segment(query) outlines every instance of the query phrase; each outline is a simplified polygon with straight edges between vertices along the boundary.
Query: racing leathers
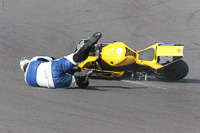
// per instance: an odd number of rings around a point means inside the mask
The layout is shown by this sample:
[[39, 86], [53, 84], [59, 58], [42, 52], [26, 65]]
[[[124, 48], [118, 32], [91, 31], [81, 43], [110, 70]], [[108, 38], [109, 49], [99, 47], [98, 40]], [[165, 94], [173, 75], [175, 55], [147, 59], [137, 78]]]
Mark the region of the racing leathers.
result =
[[73, 88], [77, 87], [81, 88], [85, 88], [87, 87], [89, 83], [87, 75], [92, 72], [90, 70], [86, 70], [81, 72], [77, 72], [73, 75], [69, 74], [69, 71], [76, 65], [80, 62], [88, 58], [89, 52], [93, 45], [97, 43], [97, 41], [101, 38], [102, 34], [99, 32], [97, 32], [81, 47], [74, 53], [71, 54], [67, 56], [65, 56], [59, 59], [54, 59], [53, 57], [49, 56], [44, 56], [26, 57], [21, 60], [20, 63], [21, 68], [24, 72], [25, 82], [30, 85], [33, 86], [39, 87], [56, 88]]
[[46, 56], [37, 56], [31, 59], [30, 63], [28, 65], [24, 74], [25, 79], [26, 83], [32, 86], [40, 87], [55, 88], [62, 88], [67, 87], [72, 88], [77, 87], [76, 81], [74, 76], [66, 73], [75, 65], [77, 65], [78, 64], [74, 62], [72, 58], [74, 54], [71, 54], [69, 55], [56, 60], [53, 60], [52, 57]]

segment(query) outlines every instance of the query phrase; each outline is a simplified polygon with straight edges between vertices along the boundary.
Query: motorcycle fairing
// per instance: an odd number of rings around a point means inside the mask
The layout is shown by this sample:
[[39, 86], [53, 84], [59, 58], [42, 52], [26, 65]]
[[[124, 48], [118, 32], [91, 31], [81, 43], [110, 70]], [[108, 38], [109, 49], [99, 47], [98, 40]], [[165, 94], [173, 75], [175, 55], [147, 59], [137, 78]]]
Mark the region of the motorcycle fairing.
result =
[[137, 52], [129, 47], [125, 44], [122, 42], [113, 42], [115, 43], [110, 43], [110, 44], [102, 48], [101, 55], [102, 60], [108, 64], [108, 65], [117, 67], [122, 66], [128, 65], [133, 63], [137, 60], [138, 56]]
[[155, 69], [158, 69], [168, 65], [171, 63], [180, 59], [183, 58], [183, 53], [184, 45], [180, 44], [175, 44], [161, 43], [157, 43], [143, 50], [138, 51], [139, 55], [139, 59], [135, 62], [140, 65], [149, 66]]
[[89, 63], [94, 62], [99, 58], [96, 56], [88, 56], [88, 57], [85, 61], [81, 62], [78, 66], [81, 68], [86, 68], [91, 64]]

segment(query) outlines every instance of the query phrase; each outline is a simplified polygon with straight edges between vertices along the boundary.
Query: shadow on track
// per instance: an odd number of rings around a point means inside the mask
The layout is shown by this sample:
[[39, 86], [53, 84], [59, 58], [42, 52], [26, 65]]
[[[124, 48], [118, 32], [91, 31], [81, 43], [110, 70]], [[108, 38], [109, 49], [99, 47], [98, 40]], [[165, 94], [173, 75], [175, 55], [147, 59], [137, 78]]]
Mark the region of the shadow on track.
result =
[[[86, 88], [86, 90], [96, 90], [105, 91], [109, 91], [109, 89], [103, 89], [106, 88], [112, 88], [117, 89], [115, 88], [124, 89], [145, 89], [149, 87], [131, 87], [117, 86], [88, 86], [90, 87]], [[98, 88], [98, 89], [97, 90], [97, 88]]]
[[168, 81], [162, 80], [155, 78], [150, 77], [150, 78], [147, 79], [147, 81], [156, 81], [170, 83], [200, 83], [200, 79], [187, 79], [187, 78], [175, 81]]
[[[110, 91], [110, 89], [145, 89], [149, 87], [131, 87], [117, 86], [87, 86], [89, 87], [82, 89], [84, 90], [99, 91]], [[70, 88], [72, 90], [79, 89], [81, 88]]]
[[[185, 79], [187, 78], [175, 81], [167, 81], [158, 79], [156, 78], [150, 77], [146, 80], [149, 81], [156, 82], [154, 81], [159, 82], [172, 83], [200, 83], [200, 79]], [[132, 81], [130, 80], [135, 81], [143, 81], [143, 79], [141, 80], [136, 79], [138, 78], [131, 80], [133, 79], [128, 78], [124, 78], [124, 80], [127, 80]]]
[[175, 81], [173, 82], [177, 83], [200, 83], [200, 79], [181, 79], [183, 80]]

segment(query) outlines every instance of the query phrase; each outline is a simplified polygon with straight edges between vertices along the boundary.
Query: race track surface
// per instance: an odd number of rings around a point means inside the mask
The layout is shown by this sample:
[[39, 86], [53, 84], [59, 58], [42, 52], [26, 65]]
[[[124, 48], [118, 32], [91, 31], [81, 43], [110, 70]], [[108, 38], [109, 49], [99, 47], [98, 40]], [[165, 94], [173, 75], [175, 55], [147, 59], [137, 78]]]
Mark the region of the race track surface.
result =
[[[200, 54], [200, 0], [194, 0], [125, 0], [34, 0], [30, 1], [26, 0], [1, 0], [0, 3], [0, 132], [3, 133], [200, 133], [200, 81], [199, 62]], [[86, 89], [50, 89], [31, 87], [25, 84], [22, 71], [19, 66], [20, 59], [25, 56], [46, 55], [50, 55], [59, 58], [74, 51], [76, 45], [81, 38], [86, 38], [97, 31], [103, 32], [103, 37], [99, 42], [122, 41], [133, 48], [139, 50], [158, 42], [177, 43], [185, 44], [184, 59], [189, 64], [190, 72], [186, 78], [177, 82], [163, 82], [150, 77], [148, 81], [142, 81], [125, 79], [120, 81], [115, 80], [95, 79], [90, 79], [90, 86]]]

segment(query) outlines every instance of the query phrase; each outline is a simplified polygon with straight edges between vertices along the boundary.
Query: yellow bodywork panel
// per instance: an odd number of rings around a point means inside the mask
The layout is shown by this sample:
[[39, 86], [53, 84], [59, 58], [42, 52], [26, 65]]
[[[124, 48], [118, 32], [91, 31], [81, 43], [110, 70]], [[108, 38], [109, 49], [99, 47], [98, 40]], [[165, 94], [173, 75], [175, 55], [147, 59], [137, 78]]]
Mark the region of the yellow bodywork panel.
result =
[[158, 46], [157, 49], [157, 56], [183, 56], [183, 52], [184, 46]]
[[104, 61], [111, 66], [122, 66], [131, 64], [135, 62], [137, 57], [137, 53], [132, 49], [122, 42], [114, 42], [116, 43], [112, 43], [104, 47], [102, 50], [101, 56]]
[[139, 59], [136, 61], [137, 64], [145, 66], [149, 66], [155, 69], [158, 69], [164, 67], [158, 63], [157, 62], [157, 58], [155, 58], [156, 54], [155, 54], [157, 51], [157, 47], [159, 44], [163, 44], [161, 43], [157, 43], [145, 49], [138, 51], [139, 55], [141, 53], [139, 52], [147, 51], [145, 50], [152, 49], [153, 47], [154, 51], [153, 50], [154, 53], [153, 54], [154, 56], [152, 61], [143, 60]]
[[[121, 77], [124, 73], [124, 71], [115, 71], [103, 70], [103, 73], [101, 74], [102, 71], [98, 69], [90, 68], [90, 69], [94, 71], [95, 74], [103, 77], [112, 78], [117, 78]], [[78, 65], [81, 69], [82, 70], [88, 69], [88, 65], [89, 66], [91, 62], [95, 62], [98, 58], [97, 56], [88, 56], [88, 58], [84, 61]], [[109, 75], [105, 73], [110, 73], [110, 75]], [[101, 73], [98, 73], [99, 72]], [[104, 73], [106, 74], [103, 74]]]
[[158, 63], [157, 62], [156, 60], [150, 61], [142, 60], [138, 59], [136, 62], [137, 64], [145, 66], [149, 66], [155, 69], [158, 69], [164, 67]]
[[142, 52], [143, 52], [149, 49], [153, 48], [154, 50], [154, 56], [152, 61], [143, 60], [139, 59], [135, 62], [140, 65], [149, 66], [155, 69], [158, 69], [164, 67], [164, 66], [158, 63], [158, 57], [161, 56], [176, 56], [183, 57], [183, 52], [184, 46], [159, 46], [159, 44], [164, 44], [162, 43], [159, 43], [155, 44], [143, 50], [138, 51], [139, 55], [141, 51]]
[[83, 68], [87, 68], [90, 62], [93, 62], [97, 60], [99, 58], [96, 56], [88, 56], [88, 58], [84, 61], [78, 65], [78, 67]]

